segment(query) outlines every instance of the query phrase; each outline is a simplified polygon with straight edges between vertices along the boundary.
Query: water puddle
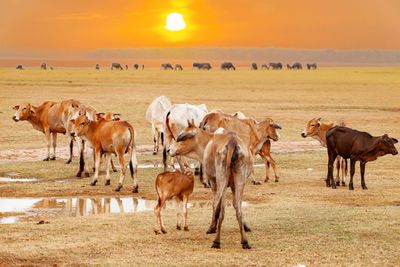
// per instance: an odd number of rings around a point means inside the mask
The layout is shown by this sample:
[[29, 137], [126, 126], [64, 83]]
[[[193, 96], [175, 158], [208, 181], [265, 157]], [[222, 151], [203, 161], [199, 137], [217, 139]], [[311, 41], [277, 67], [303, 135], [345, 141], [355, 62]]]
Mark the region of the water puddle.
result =
[[0, 177], [0, 182], [29, 182], [36, 181], [39, 179], [35, 178], [18, 178], [4, 177]]
[[[87, 197], [45, 198], [8, 198], [0, 197], [0, 224], [10, 224], [22, 222], [38, 222], [42, 220], [48, 220], [53, 218], [66, 217], [70, 217], [89, 216], [97, 214], [120, 213], [132, 213], [148, 211], [153, 211], [156, 204], [156, 200], [148, 200], [132, 197], [105, 197], [101, 198], [95, 197], [91, 198]], [[205, 208], [212, 207], [212, 201], [195, 201], [188, 204], [188, 208]], [[175, 201], [167, 201], [166, 208], [176, 208], [177, 206]], [[248, 202], [243, 202], [242, 206], [248, 206]], [[227, 200], [226, 205], [231, 206], [231, 202]]]

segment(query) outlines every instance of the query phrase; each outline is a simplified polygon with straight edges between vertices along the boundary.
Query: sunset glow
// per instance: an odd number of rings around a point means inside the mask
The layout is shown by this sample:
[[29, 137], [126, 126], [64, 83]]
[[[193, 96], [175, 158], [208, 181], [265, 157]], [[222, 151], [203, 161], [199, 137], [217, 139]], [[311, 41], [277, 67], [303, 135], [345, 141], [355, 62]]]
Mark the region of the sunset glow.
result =
[[180, 31], [186, 28], [186, 24], [183, 18], [183, 15], [178, 13], [172, 13], [168, 15], [166, 20], [166, 24], [165, 28], [170, 31]]

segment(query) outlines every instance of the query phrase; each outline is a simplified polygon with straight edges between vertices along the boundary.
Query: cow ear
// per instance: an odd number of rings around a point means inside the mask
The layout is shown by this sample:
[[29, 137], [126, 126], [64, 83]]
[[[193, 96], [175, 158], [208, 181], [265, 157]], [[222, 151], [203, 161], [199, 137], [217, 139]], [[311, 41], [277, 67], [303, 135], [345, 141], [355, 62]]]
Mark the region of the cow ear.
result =
[[190, 120], [187, 120], [188, 127], [192, 126]]
[[99, 121], [100, 117], [101, 119], [104, 114], [105, 113], [103, 113], [96, 113], [96, 120], [97, 118]]
[[17, 105], [13, 107], [14, 110], [18, 110], [19, 109], [19, 105]]
[[73, 119], [69, 121], [73, 124], [75, 124], [75, 120]]
[[115, 121], [120, 121], [120, 118], [119, 117], [115, 117], [114, 120]]
[[187, 140], [187, 139], [192, 137], [196, 134], [193, 132], [184, 132], [180, 134], [177, 139], [177, 142], [179, 142]]
[[398, 140], [395, 138], [391, 138], [394, 144], [398, 143]]
[[30, 111], [31, 115], [35, 116], [37, 114], [35, 112], [31, 107]]
[[318, 127], [322, 126], [321, 125], [321, 121], [320, 123], [321, 117], [320, 117], [318, 118], [317, 119], [318, 123]]
[[115, 113], [112, 115], [117, 116], [121, 116], [121, 114], [119, 113]]
[[90, 125], [91, 121], [92, 120], [88, 120], [87, 123], [87, 125]]

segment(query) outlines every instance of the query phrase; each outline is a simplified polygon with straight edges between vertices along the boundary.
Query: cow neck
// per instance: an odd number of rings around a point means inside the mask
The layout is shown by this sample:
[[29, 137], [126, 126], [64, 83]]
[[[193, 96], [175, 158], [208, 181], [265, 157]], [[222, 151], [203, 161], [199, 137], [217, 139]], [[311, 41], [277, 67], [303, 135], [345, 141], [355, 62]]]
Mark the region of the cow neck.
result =
[[316, 139], [320, 142], [322, 146], [326, 147], [326, 134], [328, 130], [334, 126], [334, 123], [328, 124], [321, 123], [319, 130], [317, 135], [313, 136]]
[[366, 153], [363, 153], [362, 157], [368, 159], [365, 161], [374, 160], [378, 157], [385, 155], [385, 152], [379, 149], [378, 142], [379, 144], [380, 137], [372, 137], [373, 141], [371, 142], [369, 146], [366, 150]]
[[33, 108], [33, 109], [35, 113], [34, 117], [30, 112], [28, 119], [27, 120], [35, 129], [42, 130], [43, 132], [43, 127], [41, 122], [40, 119], [42, 111], [42, 106], [38, 107], [32, 106], [30, 107]]
[[195, 155], [199, 158], [196, 159], [201, 162], [203, 160], [204, 152], [205, 149], [207, 145], [211, 140], [213, 138], [214, 134], [209, 133], [199, 128], [197, 130], [196, 136], [196, 140], [198, 145], [197, 147], [197, 151], [195, 151]]
[[91, 140], [89, 141], [92, 142], [94, 134], [94, 133], [102, 121], [104, 121], [104, 119], [102, 119], [98, 121], [91, 121], [91, 122], [88, 126], [88, 130], [86, 134], [86, 136], [85, 134], [87, 140]]

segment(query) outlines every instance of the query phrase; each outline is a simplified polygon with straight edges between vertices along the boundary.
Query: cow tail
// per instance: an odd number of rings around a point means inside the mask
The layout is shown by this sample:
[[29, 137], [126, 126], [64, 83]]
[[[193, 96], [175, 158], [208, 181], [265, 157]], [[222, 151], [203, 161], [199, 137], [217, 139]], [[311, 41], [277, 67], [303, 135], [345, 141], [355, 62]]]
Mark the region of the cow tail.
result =
[[[169, 136], [172, 136], [172, 133], [169, 126], [169, 120], [170, 110], [166, 115], [164, 122], [165, 123], [164, 128], [165, 133], [169, 132]], [[166, 142], [164, 142], [163, 151], [163, 159], [164, 171], [166, 171], [167, 167], [167, 146]], [[164, 137], [166, 137], [165, 134]]]
[[348, 171], [348, 166], [347, 159], [344, 159], [345, 163], [345, 174], [347, 177]]
[[162, 132], [160, 133], [161, 137], [161, 143], [164, 147], [164, 133]]
[[160, 177], [157, 177], [156, 180], [156, 187], [155, 185], [156, 189], [155, 187], [156, 191], [158, 200], [158, 205], [161, 209], [161, 200], [158, 184], [159, 180], [158, 178]]
[[134, 133], [133, 133], [131, 128], [129, 127], [128, 129], [130, 133], [131, 137], [130, 140], [130, 144], [129, 142], [128, 146], [130, 145], [131, 147], [130, 152], [130, 156], [129, 167], [131, 176], [133, 179], [134, 171], [132, 161], [133, 153], [135, 153], [135, 146], [136, 144], [135, 137]]

